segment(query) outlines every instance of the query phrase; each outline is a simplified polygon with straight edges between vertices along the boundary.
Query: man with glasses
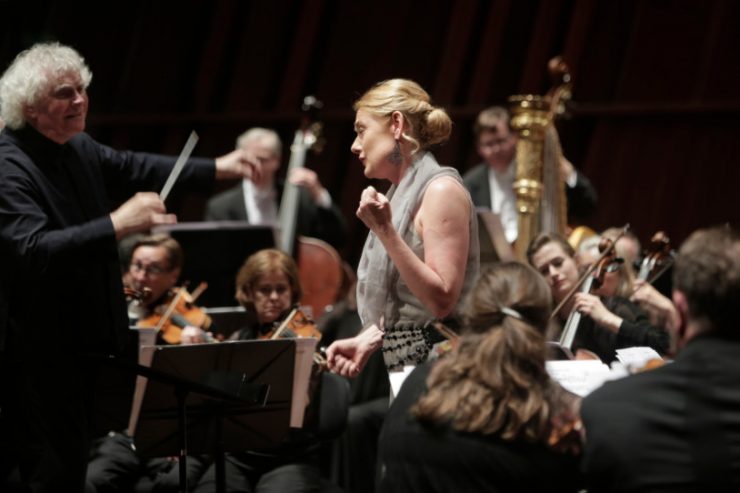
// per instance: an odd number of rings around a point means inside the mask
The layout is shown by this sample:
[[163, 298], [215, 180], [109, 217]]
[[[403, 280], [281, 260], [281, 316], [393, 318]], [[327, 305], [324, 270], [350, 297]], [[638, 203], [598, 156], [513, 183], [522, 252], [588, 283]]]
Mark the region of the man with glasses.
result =
[[[490, 209], [499, 216], [508, 242], [512, 243], [516, 240], [518, 231], [516, 201], [513, 185], [516, 169], [515, 163], [517, 138], [510, 126], [510, 115], [504, 107], [494, 106], [480, 112], [473, 127], [476, 138], [476, 148], [483, 162], [469, 170], [463, 177], [464, 183], [468, 189], [475, 206]], [[563, 158], [561, 162], [562, 173], [566, 178], [566, 193], [569, 216], [585, 217], [594, 210], [597, 200], [597, 194], [589, 180], [579, 173], [567, 159]]]

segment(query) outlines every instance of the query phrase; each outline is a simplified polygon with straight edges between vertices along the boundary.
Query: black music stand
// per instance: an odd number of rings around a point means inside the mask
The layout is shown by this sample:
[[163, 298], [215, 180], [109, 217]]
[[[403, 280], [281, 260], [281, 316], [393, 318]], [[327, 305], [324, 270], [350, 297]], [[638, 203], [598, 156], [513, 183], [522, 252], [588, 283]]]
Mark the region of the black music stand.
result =
[[186, 346], [152, 346], [141, 349], [151, 356], [151, 368], [139, 365], [139, 376], [129, 431], [134, 439], [138, 454], [151, 457], [176, 455], [180, 457], [180, 483], [182, 491], [187, 491], [186, 463], [188, 454], [212, 454], [216, 462], [217, 491], [223, 491], [223, 456], [225, 452], [249, 449], [268, 449], [277, 447], [287, 434], [290, 420], [296, 346], [294, 340], [244, 341]]
[[180, 279], [189, 282], [192, 289], [201, 282], [208, 282], [208, 287], [198, 299], [198, 305], [206, 307], [231, 306], [235, 304], [235, 280], [236, 274], [248, 256], [262, 249], [275, 247], [276, 241], [276, 233], [273, 227], [261, 225], [251, 225], [245, 221], [211, 221], [207, 222], [189, 222], [153, 228], [152, 232], [169, 234], [180, 243], [184, 252], [184, 260]]

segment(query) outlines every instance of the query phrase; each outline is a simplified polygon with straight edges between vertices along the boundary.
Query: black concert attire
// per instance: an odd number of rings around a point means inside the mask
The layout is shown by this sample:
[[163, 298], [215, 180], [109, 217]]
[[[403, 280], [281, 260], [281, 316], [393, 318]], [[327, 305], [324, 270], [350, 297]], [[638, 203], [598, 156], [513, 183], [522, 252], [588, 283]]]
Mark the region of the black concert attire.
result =
[[[116, 151], [98, 143], [83, 132], [61, 146], [28, 126], [16, 131], [6, 128], [0, 135], [0, 251], [9, 252], [0, 259], [7, 289], [0, 306], [7, 306], [6, 324], [0, 323], [2, 420], [6, 435], [0, 438], [11, 450], [1, 468], [2, 480], [15, 461], [23, 481], [31, 487], [56, 491], [82, 491], [90, 442], [91, 409], [96, 369], [82, 355], [86, 353], [119, 353], [126, 344], [128, 324], [114, 229], [109, 214], [112, 208], [142, 189], [151, 190], [162, 185], [176, 160], [163, 156]], [[210, 184], [215, 176], [215, 161], [194, 159], [185, 167], [181, 180]]]
[[[339, 249], [344, 244], [347, 231], [346, 223], [338, 207], [333, 202], [329, 208], [322, 207], [316, 204], [307, 189], [299, 186], [299, 199], [296, 229], [296, 234], [320, 239]], [[207, 203], [204, 220], [209, 221], [227, 220], [236, 221], [250, 221], [245, 204], [244, 191], [242, 183], [212, 197]], [[278, 183], [275, 195], [276, 205], [280, 203], [284, 187], [284, 183]]]
[[740, 341], [713, 334], [706, 334], [691, 340], [672, 362], [659, 368], [607, 383], [584, 399], [581, 410], [587, 436], [584, 452], [584, 466], [588, 492], [721, 492], [740, 491], [740, 357]]
[[[574, 186], [565, 185], [566, 196], [568, 207], [568, 213], [569, 217], [583, 218], [588, 216], [595, 210], [598, 200], [598, 194], [588, 178], [576, 170], [576, 181]], [[475, 206], [491, 209], [491, 191], [488, 173], [491, 168], [487, 163], [480, 163], [466, 172], [463, 177], [464, 184], [469, 191]], [[509, 166], [516, 166], [515, 161]]]
[[581, 480], [578, 456], [554, 451], [541, 442], [536, 443], [519, 440], [508, 441], [496, 436], [458, 432], [446, 424], [424, 424], [410, 414], [410, 409], [427, 390], [426, 381], [434, 362], [427, 362], [418, 366], [404, 382], [385, 419], [379, 443], [379, 481], [377, 491], [381, 493], [402, 492], [406, 493], [461, 492], [475, 491], [496, 492], [578, 491]]
[[638, 346], [647, 346], [652, 348], [662, 355], [667, 352], [669, 345], [669, 334], [664, 330], [653, 326], [646, 315], [637, 305], [622, 297], [615, 296], [600, 298], [607, 310], [624, 319], [617, 333], [599, 326], [589, 316], [582, 316], [572, 347], [573, 351], [582, 348], [594, 352], [603, 362], [608, 363], [616, 359], [616, 349]]
[[[332, 479], [347, 492], [360, 493], [372, 493], [375, 489], [377, 445], [383, 421], [389, 407], [390, 383], [381, 351], [376, 351], [369, 358], [362, 372], [356, 378], [348, 378], [351, 394], [351, 398], [347, 426], [344, 432], [335, 443], [330, 467]], [[336, 340], [354, 337], [361, 331], [362, 324], [356, 309], [351, 308], [345, 300], [335, 306], [324, 319], [318, 321], [322, 334], [321, 345], [327, 347]]]

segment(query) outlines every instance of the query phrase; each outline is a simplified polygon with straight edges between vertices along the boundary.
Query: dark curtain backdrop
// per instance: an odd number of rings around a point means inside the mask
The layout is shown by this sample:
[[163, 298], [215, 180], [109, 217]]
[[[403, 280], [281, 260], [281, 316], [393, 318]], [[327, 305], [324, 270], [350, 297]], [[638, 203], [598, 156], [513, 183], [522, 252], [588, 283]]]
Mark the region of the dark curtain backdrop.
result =
[[[231, 150], [238, 133], [254, 125], [274, 127], [288, 143], [299, 122], [301, 97], [312, 93], [324, 101], [325, 150], [309, 161], [349, 219], [351, 234], [343, 255], [354, 264], [367, 231], [354, 214], [361, 190], [369, 183], [349, 148], [353, 138], [351, 103], [374, 82], [395, 76], [418, 80], [450, 114], [456, 124], [451, 141], [437, 151], [440, 161], [464, 171], [476, 163], [471, 126], [476, 113], [487, 105], [504, 103], [511, 93], [544, 93], [549, 88], [545, 62], [554, 55], [563, 54], [575, 77], [571, 118], [560, 123], [561, 139], [567, 156], [594, 182], [600, 194], [600, 208], [586, 223], [597, 229], [629, 222], [643, 241], [662, 228], [678, 243], [699, 226], [740, 220], [736, 188], [740, 180], [738, 150], [740, 66], [740, 2], [729, 0], [539, 0], [382, 0], [364, 1], [316, 0], [214, 1], [41, 2], [0, 0], [0, 65], [4, 68], [20, 50], [42, 40], [58, 40], [78, 49], [94, 71], [88, 131], [97, 139], [114, 147], [177, 154], [192, 128], [202, 135], [195, 154], [216, 156]], [[184, 220], [198, 220], [209, 191], [173, 197], [171, 207]]]

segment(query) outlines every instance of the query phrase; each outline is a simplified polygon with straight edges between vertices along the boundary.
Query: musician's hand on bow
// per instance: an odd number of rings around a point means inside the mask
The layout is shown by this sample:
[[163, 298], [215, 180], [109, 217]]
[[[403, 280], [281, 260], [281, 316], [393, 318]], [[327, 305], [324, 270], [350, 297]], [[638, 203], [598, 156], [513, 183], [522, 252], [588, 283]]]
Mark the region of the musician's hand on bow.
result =
[[599, 297], [588, 293], [577, 293], [575, 296], [574, 309], [578, 310], [579, 312], [592, 318], [596, 324], [611, 331], [616, 333], [621, 325], [622, 319], [607, 309], [604, 305]]
[[371, 185], [362, 192], [360, 203], [358, 208], [356, 214], [370, 230], [380, 235], [392, 227], [392, 214], [390, 204], [387, 198], [383, 194], [376, 191]]
[[177, 223], [176, 215], [167, 213], [164, 202], [160, 199], [159, 195], [153, 192], [139, 192], [120, 206], [109, 215], [116, 235], [116, 239], [120, 239], [131, 234], [146, 231], [157, 225], [172, 224]]
[[289, 182], [294, 185], [304, 187], [308, 190], [314, 202], [318, 204], [325, 189], [321, 183], [316, 172], [313, 171], [304, 167], [294, 168], [290, 171], [288, 178]]
[[254, 181], [258, 181], [262, 172], [260, 160], [250, 151], [240, 148], [215, 159], [216, 165], [216, 179], [222, 179], [245, 178]]
[[382, 339], [383, 333], [376, 325], [372, 325], [356, 336], [352, 338], [338, 340], [330, 345], [326, 352], [328, 368], [333, 372], [346, 377], [355, 377], [361, 372], [370, 356], [382, 345]]

